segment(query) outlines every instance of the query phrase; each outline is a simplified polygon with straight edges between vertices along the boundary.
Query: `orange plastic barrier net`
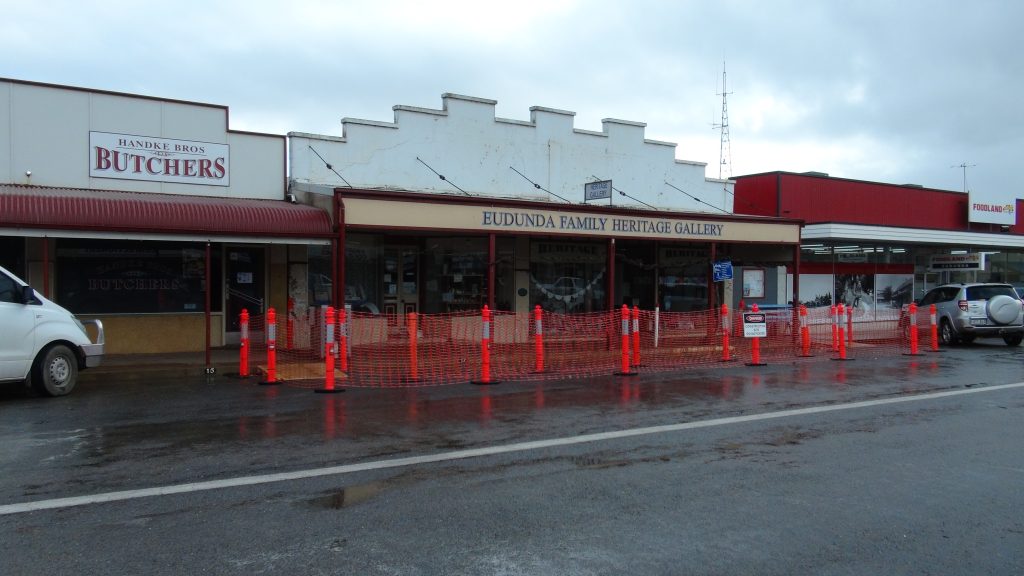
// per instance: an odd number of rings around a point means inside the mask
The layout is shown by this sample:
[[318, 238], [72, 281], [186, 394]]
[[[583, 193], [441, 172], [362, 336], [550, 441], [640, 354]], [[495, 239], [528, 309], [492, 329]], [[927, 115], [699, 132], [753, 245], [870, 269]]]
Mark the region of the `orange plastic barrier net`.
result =
[[[755, 338], [745, 336], [742, 311], [731, 311], [724, 319], [719, 309], [681, 313], [629, 309], [625, 324], [622, 310], [579, 314], [541, 313], [492, 312], [486, 325], [481, 313], [383, 315], [352, 312], [334, 320], [329, 332], [322, 308], [298, 318], [277, 317], [273, 355], [264, 315], [249, 318], [248, 370], [253, 375], [298, 386], [322, 388], [333, 373], [335, 387], [394, 387], [576, 378], [621, 373], [670, 371], [689, 367], [722, 365], [726, 362], [755, 363]], [[870, 357], [908, 352], [910, 345], [910, 318], [904, 309], [878, 310], [869, 315], [841, 315], [824, 307], [808, 309], [802, 321], [798, 310], [787, 308], [764, 311], [764, 336], [756, 339], [756, 358], [763, 363], [793, 362], [805, 357]], [[928, 314], [917, 314], [919, 352], [927, 351], [930, 343]], [[327, 355], [333, 352], [333, 371], [328, 373]]]

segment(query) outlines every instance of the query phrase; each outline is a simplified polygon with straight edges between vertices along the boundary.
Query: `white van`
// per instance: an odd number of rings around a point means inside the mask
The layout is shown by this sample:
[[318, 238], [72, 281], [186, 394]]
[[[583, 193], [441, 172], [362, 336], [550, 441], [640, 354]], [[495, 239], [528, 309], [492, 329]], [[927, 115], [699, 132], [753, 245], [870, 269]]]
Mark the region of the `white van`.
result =
[[96, 325], [97, 341], [92, 342], [83, 323], [68, 311], [38, 294], [26, 283], [0, 266], [0, 382], [29, 381], [36, 390], [45, 395], [58, 396], [68, 394], [75, 386], [79, 370], [100, 365], [104, 351], [104, 333], [102, 323], [98, 320], [87, 321]]

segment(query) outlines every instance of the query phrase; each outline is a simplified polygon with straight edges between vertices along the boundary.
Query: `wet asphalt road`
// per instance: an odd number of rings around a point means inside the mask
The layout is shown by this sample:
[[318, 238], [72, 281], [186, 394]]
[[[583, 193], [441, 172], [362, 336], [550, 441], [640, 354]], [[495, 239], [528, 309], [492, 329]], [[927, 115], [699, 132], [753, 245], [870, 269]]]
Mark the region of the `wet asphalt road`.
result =
[[[261, 387], [220, 376], [164, 379], [130, 377], [83, 382], [72, 396], [53, 400], [29, 397], [18, 387], [0, 388], [0, 508], [0, 572], [11, 574], [1015, 574], [1024, 574], [1024, 387], [996, 387], [1023, 381], [1024, 348], [979, 343], [917, 358], [888, 357], [840, 363], [821, 358], [762, 367], [736, 365], [642, 377], [407, 390], [352, 390], [331, 397], [289, 387]], [[10, 505], [173, 486], [191, 491], [27, 512], [10, 511]], [[607, 433], [607, 437], [531, 448], [516, 443]], [[616, 436], [618, 430], [696, 422], [694, 427]], [[363, 463], [360, 469], [303, 478], [303, 471]], [[436, 461], [392, 466], [397, 459], [432, 455]], [[480, 448], [496, 448], [490, 455], [446, 459]], [[219, 480], [235, 485], [211, 490], [192, 484]], [[295, 479], [272, 481], [264, 475], [294, 471]], [[930, 398], [931, 391], [965, 391], [969, 394]], [[833, 407], [829, 412], [799, 412], [808, 407]]]

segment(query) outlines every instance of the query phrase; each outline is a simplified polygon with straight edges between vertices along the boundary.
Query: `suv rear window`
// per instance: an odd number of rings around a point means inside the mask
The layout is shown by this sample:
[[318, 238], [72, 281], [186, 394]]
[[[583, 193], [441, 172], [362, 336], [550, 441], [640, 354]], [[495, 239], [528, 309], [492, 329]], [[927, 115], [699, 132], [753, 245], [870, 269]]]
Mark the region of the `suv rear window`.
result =
[[986, 285], [982, 286], [966, 287], [966, 299], [970, 301], [981, 300], [989, 300], [994, 297], [1000, 295], [1005, 295], [1015, 299], [1019, 298], [1016, 293], [1010, 285], [1000, 286]]

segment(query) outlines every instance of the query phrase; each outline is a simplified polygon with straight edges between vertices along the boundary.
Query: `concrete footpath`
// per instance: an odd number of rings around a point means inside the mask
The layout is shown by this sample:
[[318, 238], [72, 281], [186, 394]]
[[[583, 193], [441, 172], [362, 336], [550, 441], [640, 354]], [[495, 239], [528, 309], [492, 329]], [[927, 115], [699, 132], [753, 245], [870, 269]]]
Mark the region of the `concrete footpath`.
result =
[[[203, 376], [206, 372], [206, 351], [170, 353], [105, 355], [100, 366], [80, 371], [79, 379], [84, 383], [114, 376], [120, 378], [161, 376], [170, 377]], [[239, 350], [235, 348], [217, 348], [210, 351], [210, 367], [214, 368], [218, 375], [237, 373], [239, 368]]]

